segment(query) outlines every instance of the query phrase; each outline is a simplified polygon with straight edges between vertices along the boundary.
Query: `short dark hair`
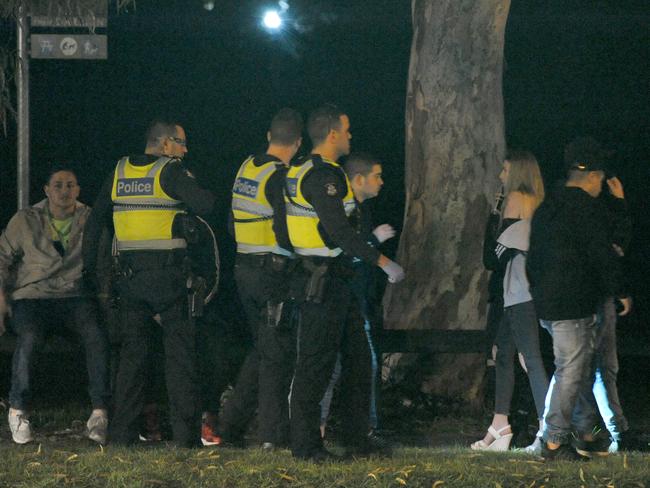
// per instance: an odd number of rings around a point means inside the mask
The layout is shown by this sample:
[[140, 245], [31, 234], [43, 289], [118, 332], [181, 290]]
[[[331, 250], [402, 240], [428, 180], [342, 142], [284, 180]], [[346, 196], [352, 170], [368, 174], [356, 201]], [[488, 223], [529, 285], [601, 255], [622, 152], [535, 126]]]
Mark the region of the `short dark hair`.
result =
[[78, 181], [78, 176], [76, 171], [74, 168], [72, 163], [59, 161], [55, 163], [51, 163], [47, 169], [46, 176], [44, 181], [44, 185], [48, 185], [53, 175], [59, 172], [68, 172], [73, 174]]
[[175, 137], [176, 133], [176, 127], [181, 125], [175, 121], [164, 119], [155, 119], [150, 124], [146, 133], [146, 146], [158, 146], [160, 138]]
[[295, 143], [302, 137], [303, 123], [302, 115], [297, 111], [291, 108], [283, 108], [272, 118], [270, 129], [270, 142], [276, 144], [284, 146], [289, 146]]
[[360, 152], [349, 155], [344, 165], [344, 170], [350, 180], [358, 174], [366, 176], [370, 173], [375, 165], [381, 165], [382, 163], [371, 155], [372, 154]]
[[331, 130], [339, 130], [341, 127], [340, 117], [347, 114], [334, 104], [326, 104], [312, 111], [309, 117], [307, 127], [309, 136], [313, 146], [316, 146], [325, 141]]

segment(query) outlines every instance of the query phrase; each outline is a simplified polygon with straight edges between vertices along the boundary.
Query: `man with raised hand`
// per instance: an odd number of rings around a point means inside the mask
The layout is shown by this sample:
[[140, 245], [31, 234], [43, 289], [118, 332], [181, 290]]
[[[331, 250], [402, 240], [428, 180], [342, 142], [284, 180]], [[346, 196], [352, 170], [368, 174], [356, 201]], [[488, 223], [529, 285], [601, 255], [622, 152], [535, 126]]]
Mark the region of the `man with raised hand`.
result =
[[543, 202], [533, 216], [527, 267], [535, 307], [542, 326], [552, 335], [556, 371], [548, 393], [544, 422], [542, 456], [547, 459], [572, 459], [607, 455], [609, 443], [604, 437], [594, 436], [594, 428], [602, 426], [592, 391], [595, 369], [595, 356], [601, 317], [599, 310], [602, 303], [609, 297], [615, 297], [622, 305], [621, 315], [628, 314], [631, 308], [631, 299], [626, 293], [620, 261], [612, 245], [607, 212], [597, 199], [601, 192], [605, 176], [605, 153], [597, 142], [591, 139], [580, 139], [571, 144], [565, 153], [568, 175], [565, 186]]

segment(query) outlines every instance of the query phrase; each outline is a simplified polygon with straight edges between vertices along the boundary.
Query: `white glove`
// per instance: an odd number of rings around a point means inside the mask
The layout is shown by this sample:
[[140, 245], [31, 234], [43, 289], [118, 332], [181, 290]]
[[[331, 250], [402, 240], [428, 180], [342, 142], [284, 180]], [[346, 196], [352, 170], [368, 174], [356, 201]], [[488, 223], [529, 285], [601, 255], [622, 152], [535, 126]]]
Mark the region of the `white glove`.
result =
[[401, 281], [405, 278], [405, 273], [402, 267], [397, 263], [393, 261], [389, 260], [388, 263], [381, 267], [383, 271], [387, 274], [389, 283], [397, 283]]
[[395, 236], [395, 229], [389, 224], [383, 224], [376, 227], [372, 232], [380, 244], [391, 238]]

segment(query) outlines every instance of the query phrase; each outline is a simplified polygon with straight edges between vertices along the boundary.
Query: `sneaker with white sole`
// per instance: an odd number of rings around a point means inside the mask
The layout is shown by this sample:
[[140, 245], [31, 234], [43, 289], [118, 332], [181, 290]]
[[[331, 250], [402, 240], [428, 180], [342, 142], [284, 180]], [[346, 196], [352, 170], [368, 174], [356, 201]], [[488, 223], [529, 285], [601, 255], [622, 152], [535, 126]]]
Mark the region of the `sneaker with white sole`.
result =
[[18, 444], [25, 444], [33, 441], [33, 437], [29, 420], [26, 413], [21, 410], [10, 410], [8, 417], [8, 422], [11, 432], [13, 441]]
[[528, 454], [533, 455], [540, 456], [542, 452], [542, 446], [543, 442], [541, 437], [537, 436], [536, 436], [534, 442], [524, 448], [523, 449], [524, 452]]
[[107, 435], [108, 419], [106, 413], [93, 413], [89, 418], [86, 425], [87, 429], [87, 435], [89, 439], [93, 441], [101, 444], [105, 444]]

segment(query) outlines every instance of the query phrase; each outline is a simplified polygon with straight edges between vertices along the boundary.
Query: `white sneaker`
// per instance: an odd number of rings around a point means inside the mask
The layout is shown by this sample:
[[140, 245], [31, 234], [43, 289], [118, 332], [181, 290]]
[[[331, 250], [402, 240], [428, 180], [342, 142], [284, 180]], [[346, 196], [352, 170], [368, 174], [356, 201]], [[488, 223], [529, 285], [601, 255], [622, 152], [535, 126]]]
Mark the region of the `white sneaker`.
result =
[[542, 438], [537, 436], [536, 435], [534, 442], [528, 446], [522, 450], [528, 454], [540, 456], [541, 455], [542, 447]]
[[11, 432], [13, 441], [18, 444], [25, 444], [32, 441], [33, 437], [29, 420], [26, 413], [21, 410], [16, 410], [10, 409], [8, 416], [8, 422]]
[[106, 440], [108, 423], [108, 419], [106, 413], [93, 413], [89, 418], [86, 425], [87, 427], [87, 437], [95, 442], [102, 444], [106, 444]]

